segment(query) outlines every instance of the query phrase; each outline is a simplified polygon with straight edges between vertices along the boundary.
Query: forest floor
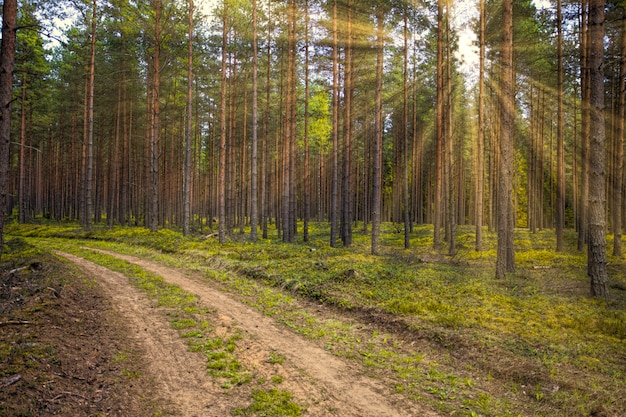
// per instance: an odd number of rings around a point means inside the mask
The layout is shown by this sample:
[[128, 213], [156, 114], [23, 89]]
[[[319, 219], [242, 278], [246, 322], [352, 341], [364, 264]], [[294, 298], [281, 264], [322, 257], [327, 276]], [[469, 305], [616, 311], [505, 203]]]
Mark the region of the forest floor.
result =
[[[3, 272], [0, 345], [7, 354], [1, 364], [5, 374], [14, 372], [0, 380], [0, 415], [135, 416], [173, 415], [187, 417], [241, 415], [285, 416], [299, 415], [302, 410], [309, 416], [437, 416], [432, 410], [407, 403], [383, 381], [367, 375], [361, 367], [335, 356], [219, 290], [206, 285], [202, 278], [135, 257], [106, 251], [100, 251], [140, 266], [197, 297], [204, 314], [209, 318], [213, 333], [224, 339], [241, 333], [247, 337], [237, 336], [237, 361], [246, 369], [254, 372], [255, 388], [242, 383], [238, 390], [230, 390], [230, 383], [207, 373], [206, 357], [193, 351], [169, 321], [178, 314], [172, 307], [163, 306], [130, 284], [126, 276], [77, 256], [54, 250], [55, 255], [77, 265], [78, 271], [51, 258], [45, 260], [41, 269], [31, 267], [15, 272]], [[269, 394], [290, 393], [287, 397], [268, 399], [273, 404], [263, 404], [258, 393], [263, 386], [269, 386]], [[251, 406], [250, 397], [257, 400]]]
[[241, 240], [220, 245], [210, 237], [185, 238], [169, 229], [153, 233], [137, 228], [84, 232], [72, 226], [12, 226], [7, 249], [0, 264], [0, 416], [86, 416], [444, 416], [578, 416], [611, 417], [624, 415], [626, 388], [626, 278], [623, 259], [611, 258], [610, 300], [590, 300], [584, 273], [584, 254], [553, 254], [549, 232], [534, 236], [518, 230], [518, 271], [503, 281], [494, 280], [491, 272], [492, 250], [476, 253], [463, 247], [461, 257], [450, 258], [429, 249], [428, 229], [415, 231], [412, 251], [395, 250], [397, 235], [391, 228], [386, 241], [387, 254], [369, 257], [365, 235], [352, 249], [332, 249], [319, 239], [307, 244], [287, 245], [272, 240], [251, 244]]

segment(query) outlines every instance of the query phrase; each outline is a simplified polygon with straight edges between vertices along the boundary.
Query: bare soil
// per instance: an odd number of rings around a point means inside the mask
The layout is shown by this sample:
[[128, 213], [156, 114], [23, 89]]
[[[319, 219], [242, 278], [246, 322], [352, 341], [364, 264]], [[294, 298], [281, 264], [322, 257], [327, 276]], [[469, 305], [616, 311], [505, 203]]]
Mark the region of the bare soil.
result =
[[[7, 411], [0, 407], [0, 415], [112, 415], [145, 416], [157, 413], [180, 416], [228, 416], [235, 408], [245, 407], [251, 402], [250, 393], [255, 388], [226, 389], [206, 372], [206, 359], [201, 353], [190, 352], [187, 344], [169, 324], [163, 309], [130, 284], [127, 277], [73, 255], [57, 253], [79, 267], [82, 272], [99, 285], [86, 285], [75, 279], [70, 280], [56, 297], [53, 291], [43, 289], [38, 293], [46, 297], [42, 315], [28, 325], [7, 325], [0, 328], [0, 347], [4, 351], [6, 344], [34, 343], [50, 346], [56, 353], [49, 363], [38, 363], [33, 370], [24, 364], [10, 364], [14, 372], [0, 372], [0, 401]], [[306, 416], [435, 416], [434, 412], [419, 409], [403, 400], [381, 381], [367, 376], [357, 364], [340, 359], [210, 285], [200, 277], [131, 256], [113, 254], [119, 258], [134, 263], [197, 296], [203, 306], [214, 312], [211, 325], [226, 334], [236, 328], [245, 335], [237, 344], [237, 357], [261, 379], [277, 375], [281, 377], [280, 389], [291, 392], [295, 401], [302, 406]], [[286, 358], [281, 364], [271, 363], [266, 359], [276, 352]], [[21, 379], [4, 387], [2, 381], [19, 372]], [[43, 300], [32, 300], [34, 306]]]
[[158, 390], [153, 390], [154, 378], [142, 370], [151, 364], [145, 350], [131, 338], [125, 325], [126, 317], [116, 312], [113, 300], [107, 298], [101, 287], [52, 257], [46, 257], [36, 270], [27, 269], [12, 273], [0, 272], [0, 416], [152, 416], [162, 408], [163, 399]]

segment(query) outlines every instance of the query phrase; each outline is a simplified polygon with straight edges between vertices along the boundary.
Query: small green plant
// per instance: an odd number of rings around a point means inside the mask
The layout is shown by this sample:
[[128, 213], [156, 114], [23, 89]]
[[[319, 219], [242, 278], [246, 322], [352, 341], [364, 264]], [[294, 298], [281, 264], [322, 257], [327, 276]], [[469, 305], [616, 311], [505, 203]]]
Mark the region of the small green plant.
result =
[[285, 356], [282, 354], [275, 352], [271, 352], [267, 361], [268, 363], [273, 364], [281, 364], [285, 361]]
[[291, 399], [291, 393], [285, 391], [281, 391], [273, 388], [268, 391], [256, 391], [252, 394], [253, 402], [249, 407], [236, 409], [232, 414], [239, 416], [253, 416], [276, 417], [299, 417], [302, 413], [302, 407]]

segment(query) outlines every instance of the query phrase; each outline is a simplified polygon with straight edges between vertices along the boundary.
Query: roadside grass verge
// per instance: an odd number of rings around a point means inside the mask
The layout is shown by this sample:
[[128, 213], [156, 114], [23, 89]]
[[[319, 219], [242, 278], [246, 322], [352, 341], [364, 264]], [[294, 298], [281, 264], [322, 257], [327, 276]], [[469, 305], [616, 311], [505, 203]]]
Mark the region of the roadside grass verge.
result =
[[[450, 258], [432, 249], [431, 228], [417, 226], [411, 238], [412, 250], [401, 249], [403, 235], [392, 225], [383, 225], [383, 256], [369, 256], [369, 236], [356, 232], [352, 248], [330, 248], [325, 240], [325, 228], [313, 229], [310, 242], [287, 245], [275, 239], [262, 240], [255, 244], [231, 241], [223, 245], [201, 236], [186, 238], [170, 229], [152, 233], [140, 228], [86, 231], [68, 228], [16, 226], [9, 232], [25, 236], [73, 239], [77, 243], [145, 257], [173, 266], [197, 270], [229, 291], [239, 294], [245, 301], [336, 354], [359, 361], [371, 373], [389, 380], [395, 391], [449, 414], [496, 416], [506, 415], [553, 416], [623, 415], [626, 410], [620, 399], [626, 397], [626, 277], [623, 260], [611, 258], [610, 299], [606, 302], [587, 298], [586, 256], [574, 250], [574, 234], [568, 235], [567, 253], [555, 254], [553, 233], [545, 230], [534, 235], [523, 229], [515, 232], [517, 271], [501, 281], [494, 280], [495, 234], [486, 233], [485, 252], [474, 252], [471, 228], [459, 228], [459, 253]], [[296, 302], [301, 298], [312, 302], [306, 310]]]

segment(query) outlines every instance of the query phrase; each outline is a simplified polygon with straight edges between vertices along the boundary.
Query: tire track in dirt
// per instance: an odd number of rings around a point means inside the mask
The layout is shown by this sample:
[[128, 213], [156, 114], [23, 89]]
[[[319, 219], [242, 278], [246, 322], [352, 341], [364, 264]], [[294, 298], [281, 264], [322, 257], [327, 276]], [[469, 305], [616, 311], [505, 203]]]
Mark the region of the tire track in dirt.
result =
[[257, 311], [245, 305], [226, 294], [201, 282], [201, 277], [192, 278], [175, 269], [133, 256], [92, 248], [88, 248], [130, 262], [162, 277], [168, 282], [174, 284], [199, 297], [201, 303], [206, 307], [217, 309], [226, 321], [234, 320], [238, 328], [250, 334], [264, 347], [283, 354], [291, 364], [298, 368], [291, 375], [305, 374], [312, 379], [312, 383], [305, 383], [294, 394], [296, 398], [303, 394], [308, 400], [306, 415], [372, 417], [418, 416], [433, 417], [438, 415], [430, 410], [421, 410], [412, 405], [400, 402], [391, 389], [379, 381], [363, 375], [356, 365], [351, 364], [329, 353], [298, 335], [291, 332]]
[[230, 412], [227, 405], [214, 401], [221, 393], [206, 372], [206, 363], [201, 356], [188, 351], [188, 347], [173, 328], [164, 320], [144, 294], [130, 285], [126, 276], [71, 254], [55, 251], [56, 255], [63, 257], [77, 265], [87, 273], [96, 278], [104, 292], [111, 301], [114, 308], [121, 316], [130, 330], [130, 334], [146, 354], [147, 372], [156, 382], [155, 390], [159, 392], [158, 396], [164, 399], [169, 413], [180, 416], [198, 417], [203, 416], [227, 416]]

